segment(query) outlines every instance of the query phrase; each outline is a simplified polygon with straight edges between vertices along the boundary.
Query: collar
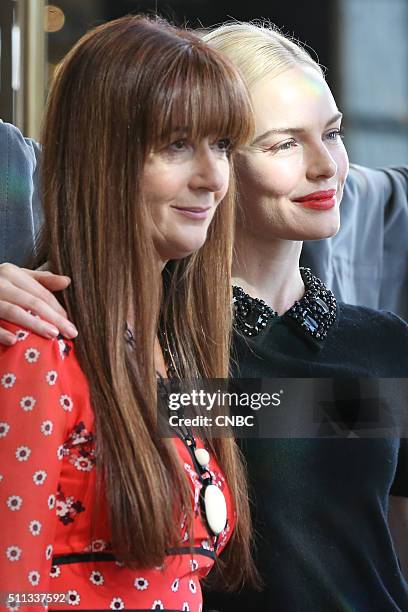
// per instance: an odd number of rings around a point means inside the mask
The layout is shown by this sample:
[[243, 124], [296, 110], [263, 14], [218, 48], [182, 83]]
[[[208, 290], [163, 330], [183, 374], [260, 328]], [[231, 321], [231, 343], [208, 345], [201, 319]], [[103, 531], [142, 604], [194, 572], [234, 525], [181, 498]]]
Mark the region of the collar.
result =
[[[313, 275], [310, 269], [301, 267], [300, 272], [305, 285], [305, 294], [300, 300], [296, 301], [290, 309], [282, 316], [281, 320], [316, 348], [321, 349], [329, 331], [337, 319], [337, 303], [334, 294], [324, 284], [320, 279]], [[260, 299], [251, 297], [238, 286], [233, 286], [234, 328], [247, 337], [257, 336], [268, 324], [272, 320], [280, 315]]]

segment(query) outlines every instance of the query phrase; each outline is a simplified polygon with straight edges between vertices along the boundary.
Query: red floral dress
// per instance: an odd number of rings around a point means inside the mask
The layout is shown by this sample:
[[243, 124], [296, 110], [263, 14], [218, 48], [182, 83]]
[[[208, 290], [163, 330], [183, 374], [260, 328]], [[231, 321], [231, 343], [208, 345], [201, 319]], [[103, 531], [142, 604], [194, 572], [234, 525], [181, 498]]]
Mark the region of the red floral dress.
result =
[[93, 509], [101, 504], [94, 496], [95, 465], [94, 415], [90, 402], [88, 384], [76, 358], [73, 342], [63, 340], [47, 340], [9, 323], [1, 322], [2, 326], [18, 334], [18, 341], [14, 346], [0, 349], [0, 593], [20, 593], [19, 599], [9, 600], [8, 609], [30, 611], [49, 610], [162, 610], [202, 612], [200, 579], [207, 575], [214, 563], [215, 555], [224, 549], [234, 525], [234, 513], [225, 480], [214, 458], [210, 460], [209, 469], [213, 475], [213, 482], [223, 490], [227, 500], [228, 520], [225, 530], [219, 536], [217, 549], [215, 554], [215, 538], [209, 536], [199, 510], [199, 493], [202, 486], [186, 446], [178, 438], [174, 440], [191, 486], [194, 517], [194, 548], [188, 547], [188, 535], [181, 524], [180, 533], [187, 545], [167, 556], [162, 566], [149, 569], [130, 570], [115, 558], [110, 549], [110, 536], [103, 508], [101, 518], [93, 525]]

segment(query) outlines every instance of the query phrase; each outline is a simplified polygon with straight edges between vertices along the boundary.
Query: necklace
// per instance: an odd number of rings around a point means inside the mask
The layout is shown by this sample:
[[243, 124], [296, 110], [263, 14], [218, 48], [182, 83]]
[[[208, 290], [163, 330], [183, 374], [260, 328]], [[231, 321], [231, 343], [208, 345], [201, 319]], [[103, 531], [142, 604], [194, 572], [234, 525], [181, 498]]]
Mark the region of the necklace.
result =
[[[216, 551], [218, 542], [218, 537], [225, 528], [227, 523], [227, 509], [225, 497], [223, 493], [219, 487], [213, 484], [213, 475], [209, 469], [210, 455], [208, 451], [204, 448], [198, 448], [192, 430], [184, 424], [177, 427], [172, 427], [177, 435], [184, 443], [189, 453], [201, 484], [200, 499], [200, 507], [201, 513], [210, 535], [216, 537], [215, 546]], [[174, 361], [167, 344], [163, 342], [166, 336], [162, 333], [159, 335], [166, 364], [167, 376], [170, 383], [176, 380], [175, 375], [176, 371], [174, 365]], [[135, 346], [135, 339], [131, 330], [126, 321], [125, 326], [125, 340], [134, 350]], [[168, 399], [168, 391], [162, 375], [158, 372], [156, 372], [158, 383], [164, 396]], [[165, 405], [170, 406], [167, 400]]]
[[[327, 288], [322, 281], [312, 274], [311, 269], [301, 267], [300, 271], [305, 287], [305, 294], [301, 299], [296, 301], [290, 309], [281, 318], [316, 347], [320, 348], [336, 319], [337, 309], [337, 303], [333, 293]], [[250, 337], [258, 335], [272, 319], [279, 317], [278, 313], [260, 299], [250, 297], [240, 286], [233, 286], [234, 327], [245, 336]]]
[[[200, 507], [201, 513], [210, 535], [218, 537], [225, 528], [227, 523], [227, 510], [225, 496], [219, 487], [213, 484], [213, 475], [209, 468], [210, 458], [209, 452], [204, 448], [198, 448], [191, 428], [183, 423], [176, 427], [172, 427], [176, 434], [184, 443], [189, 453], [196, 472], [201, 483], [200, 500]], [[158, 373], [159, 385], [164, 396], [168, 398], [168, 392], [163, 377]], [[181, 420], [184, 416], [184, 413], [181, 409], [180, 414]], [[170, 386], [174, 379], [170, 379], [168, 382]], [[165, 405], [169, 405], [168, 400]], [[217, 539], [215, 546], [217, 549]]]

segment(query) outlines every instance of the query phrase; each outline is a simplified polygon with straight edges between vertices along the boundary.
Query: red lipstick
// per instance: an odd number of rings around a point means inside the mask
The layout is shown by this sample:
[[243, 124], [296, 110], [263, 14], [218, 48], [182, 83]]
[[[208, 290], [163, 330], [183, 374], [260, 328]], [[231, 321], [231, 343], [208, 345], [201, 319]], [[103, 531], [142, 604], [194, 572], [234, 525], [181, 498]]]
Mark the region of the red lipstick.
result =
[[314, 192], [302, 197], [294, 199], [293, 201], [298, 203], [307, 208], [318, 210], [327, 210], [334, 207], [336, 203], [335, 195], [337, 190], [333, 189], [331, 190]]

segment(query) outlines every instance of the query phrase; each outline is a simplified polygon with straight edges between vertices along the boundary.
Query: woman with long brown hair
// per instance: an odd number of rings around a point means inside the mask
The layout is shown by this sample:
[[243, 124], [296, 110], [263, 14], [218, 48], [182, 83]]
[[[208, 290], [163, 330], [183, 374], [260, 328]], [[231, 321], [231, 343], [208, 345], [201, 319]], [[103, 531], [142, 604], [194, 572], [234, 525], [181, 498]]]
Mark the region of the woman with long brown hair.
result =
[[[233, 214], [233, 193], [227, 194], [231, 152], [252, 134], [251, 108], [244, 84], [228, 60], [194, 36], [158, 21], [132, 16], [100, 26], [82, 38], [63, 61], [49, 96], [43, 136], [43, 194], [45, 222], [38, 261], [47, 258], [54, 272], [69, 274], [73, 281], [60, 300], [80, 334], [75, 342], [53, 337], [48, 340], [12, 324], [3, 324], [18, 337], [18, 343], [0, 352], [0, 427], [2, 531], [0, 538], [0, 591], [9, 592], [8, 609], [40, 609], [42, 593], [60, 594], [43, 602], [81, 609], [143, 609], [202, 610], [199, 580], [207, 574], [223, 549], [223, 575], [231, 588], [254, 575], [250, 552], [250, 522], [243, 469], [233, 439], [202, 440], [181, 432], [175, 440], [160, 438], [156, 431], [156, 373], [181, 377], [227, 377], [231, 323], [230, 290]], [[216, 523], [205, 511], [215, 511], [199, 501], [208, 486], [219, 488]], [[171, 353], [166, 343], [171, 333]]]

